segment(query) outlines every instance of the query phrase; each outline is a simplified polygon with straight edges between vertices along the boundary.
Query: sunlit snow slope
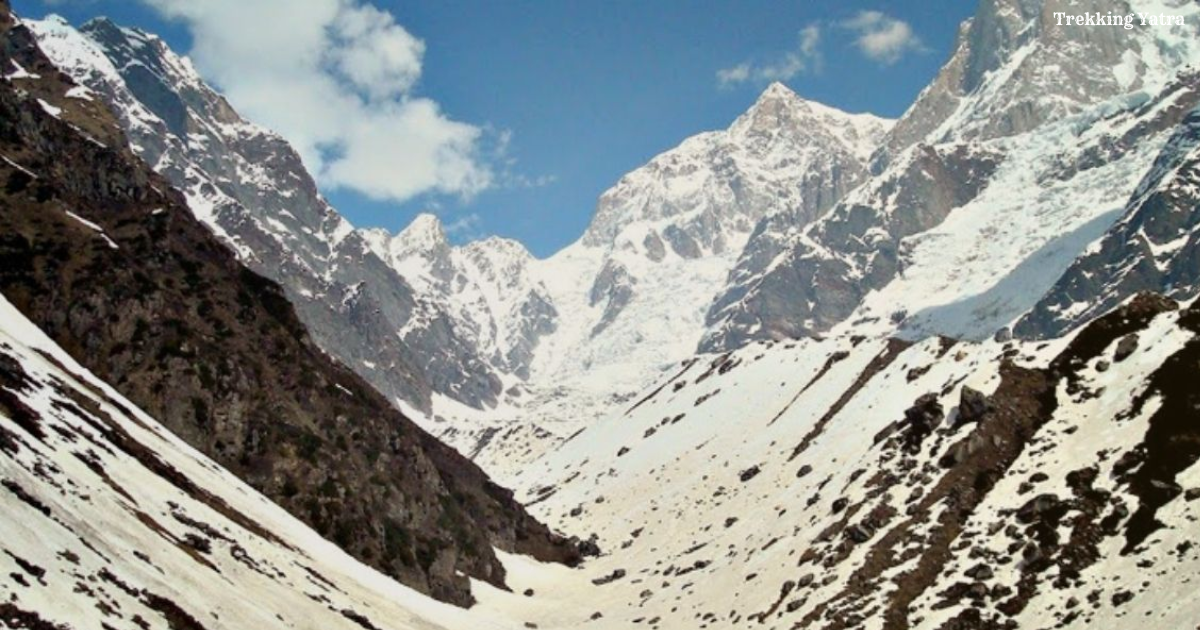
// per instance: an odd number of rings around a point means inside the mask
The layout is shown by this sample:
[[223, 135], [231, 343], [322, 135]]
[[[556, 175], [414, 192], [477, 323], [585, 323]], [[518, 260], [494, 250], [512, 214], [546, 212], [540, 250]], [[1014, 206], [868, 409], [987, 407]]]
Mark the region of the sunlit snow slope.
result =
[[0, 521], [0, 626], [16, 628], [134, 629], [361, 628], [422, 629], [519, 627], [437, 602], [399, 584], [355, 560], [184, 443], [69, 357], [0, 297], [0, 510], [5, 516]]
[[1200, 550], [1193, 545], [1200, 511], [1200, 429], [1194, 380], [1200, 366], [1200, 310], [1143, 294], [1073, 336], [1049, 343], [870, 340], [855, 336], [753, 346], [688, 364], [626, 408], [578, 435], [520, 476], [530, 508], [550, 522], [582, 536], [594, 533], [605, 555], [586, 566], [583, 580], [563, 571], [509, 560], [513, 588], [537, 583], [540, 627], [781, 628], [1191, 628], [1200, 616], [1200, 602], [1191, 595], [1200, 576]]

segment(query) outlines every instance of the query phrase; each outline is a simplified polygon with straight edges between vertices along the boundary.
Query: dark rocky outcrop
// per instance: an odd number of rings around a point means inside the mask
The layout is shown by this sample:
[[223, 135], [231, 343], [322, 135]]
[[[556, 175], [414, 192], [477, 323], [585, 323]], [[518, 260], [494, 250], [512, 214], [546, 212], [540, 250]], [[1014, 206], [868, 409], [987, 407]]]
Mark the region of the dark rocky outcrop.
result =
[[[97, 103], [64, 97], [72, 84], [45, 59], [24, 27], [13, 25], [7, 0], [0, 0], [0, 67], [9, 73], [14, 59], [36, 77], [0, 81], [0, 209], [0, 292], [76, 359], [176, 433], [355, 556], [419, 590], [458, 604], [471, 603], [467, 575], [502, 586], [505, 576], [492, 545], [548, 560], [576, 562], [579, 552], [525, 513], [508, 491], [495, 485], [475, 466], [415, 426], [362, 379], [318, 350], [279, 286], [244, 267], [191, 213], [169, 183], [132, 155], [113, 115]], [[62, 110], [56, 116], [38, 104], [39, 98]]]

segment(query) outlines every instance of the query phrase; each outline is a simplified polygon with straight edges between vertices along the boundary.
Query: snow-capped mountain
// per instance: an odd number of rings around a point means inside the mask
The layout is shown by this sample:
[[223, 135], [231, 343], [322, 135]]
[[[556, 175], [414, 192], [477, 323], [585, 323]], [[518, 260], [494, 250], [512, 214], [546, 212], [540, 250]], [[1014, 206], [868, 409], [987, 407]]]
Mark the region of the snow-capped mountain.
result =
[[[985, 0], [962, 29], [952, 58], [899, 122], [847, 114], [801, 98], [780, 83], [773, 84], [728, 129], [695, 135], [623, 177], [599, 199], [593, 221], [578, 241], [547, 260], [536, 260], [518, 243], [498, 238], [453, 247], [435, 217], [424, 215], [399, 234], [353, 229], [324, 202], [283, 141], [244, 122], [154, 37], [97, 21], [78, 34], [53, 19], [37, 28], [54, 56], [119, 110], [139, 152], [190, 193], [201, 215], [248, 259], [284, 282], [322, 347], [360, 372], [402, 407], [423, 412], [425, 427], [502, 476], [611, 410], [696, 352], [730, 351], [754, 341], [841, 331], [915, 339], [941, 334], [980, 340], [1014, 323], [1059, 282], [1063, 272], [1131, 206], [1140, 181], [1149, 179], [1188, 112], [1200, 101], [1190, 66], [1198, 59], [1195, 3], [1141, 0], [1121, 9], [1187, 14], [1187, 26], [1126, 29], [1065, 29], [1053, 24], [1058, 1]], [[1106, 298], [1073, 296], [1078, 313], [1099, 313], [1142, 288], [1187, 298], [1193, 284], [1176, 285], [1179, 271], [1131, 284]], [[269, 172], [229, 127], [270, 139]], [[231, 210], [212, 214], [214, 194], [229, 197]], [[200, 128], [172, 135], [170, 119]], [[182, 95], [172, 107], [163, 93]]]
[[366, 229], [359, 232], [370, 248], [411, 284], [421, 299], [437, 300], [436, 308], [453, 316], [458, 331], [490, 365], [519, 379], [528, 379], [531, 357], [541, 336], [553, 331], [557, 323], [557, 315], [544, 286], [532, 276], [533, 256], [517, 241], [495, 237], [475, 241], [461, 247], [451, 246], [438, 217], [424, 213], [398, 234], [392, 235], [382, 229]]
[[632, 384], [693, 352], [703, 328], [703, 314], [757, 222], [768, 215], [786, 214], [795, 225], [806, 225], [867, 176], [866, 162], [890, 123], [870, 116], [846, 114], [803, 99], [776, 82], [727, 130], [696, 135], [630, 173], [600, 197], [595, 217], [580, 241], [546, 261], [543, 274], [562, 316], [559, 329], [535, 361], [534, 374], [560, 374], [580, 366], [610, 382], [627, 377]]
[[[957, 51], [933, 83], [891, 131], [873, 161], [878, 173], [807, 228], [768, 218], [745, 249], [726, 289], [707, 314], [711, 330], [701, 347], [708, 350], [733, 349], [755, 339], [777, 339], [824, 332], [839, 326], [886, 334], [899, 327], [907, 337], [941, 334], [979, 339], [1007, 326], [1032, 307], [1077, 257], [1114, 222], [1184, 117], [1198, 102], [1194, 68], [1200, 56], [1200, 8], [1194, 2], [1133, 2], [1130, 11], [1186, 14], [1185, 26], [1101, 29], [1055, 27], [1053, 14], [1064, 3], [985, 0], [962, 34]], [[1102, 3], [1071, 4], [1070, 11], [1095, 10]]]
[[[60, 348], [171, 432], [173, 445], [182, 440], [364, 563], [416, 590], [450, 603], [471, 604], [471, 577], [503, 588], [504, 570], [497, 548], [571, 563], [580, 557], [575, 544], [550, 533], [473, 463], [420, 429], [367, 382], [317, 347], [280, 286], [252, 271], [193, 214], [184, 195], [133, 153], [113, 112], [63, 74], [42, 53], [29, 29], [10, 18], [7, 3], [0, 2], [0, 260], [0, 289], [4, 299], [0, 322], [27, 320]], [[119, 433], [121, 423], [102, 421], [86, 433], [99, 441], [37, 424], [47, 413], [79, 428], [98, 415], [95, 405], [120, 406], [112, 396], [74, 398], [68, 390], [80, 389], [48, 376], [33, 386], [6, 360], [1, 359], [0, 409], [6, 437], [16, 425], [23, 461], [45, 492], [70, 496], [77, 467], [57, 473], [55, 461], [118, 462], [136, 459], [155, 476], [171, 481], [184, 493], [240, 493], [210, 476], [201, 490]], [[46, 526], [5, 512], [0, 532]], [[80, 519], [92, 513], [86, 492], [62, 504]], [[86, 483], [105, 480], [104, 467], [97, 467]], [[9, 334], [26, 343], [25, 325]], [[140, 417], [121, 407], [124, 418]]]
[[185, 57], [177, 56], [159, 37], [97, 18], [76, 30], [58, 17], [28, 23], [54, 63], [109, 104], [118, 116], [135, 152], [187, 195], [193, 212], [256, 271], [281, 283], [320, 346], [364, 377], [383, 393], [418, 410], [430, 411], [431, 395], [439, 392], [476, 408], [496, 403], [502, 383], [489, 364], [478, 356], [472, 343], [458, 335], [453, 318], [437, 310], [373, 253], [359, 233], [323, 199], [296, 152], [281, 137], [241, 118], [221, 96], [204, 83]]
[[[1108, 99], [1140, 91], [1159, 91], [1179, 67], [1194, 60], [1194, 45], [1188, 41], [1195, 28], [1192, 3], [1182, 0], [981, 0], [973, 18], [962, 25], [954, 53], [931, 84], [920, 95], [890, 133], [878, 158], [883, 162], [919, 142], [935, 144], [951, 141], [985, 140], [1022, 134], [1053, 120], [1079, 114]], [[1181, 15], [1189, 25], [1181, 29], [1137, 28], [1062, 28], [1055, 13], [1103, 15], [1109, 13], [1116, 15]]]
[[869, 115], [851, 115], [799, 97], [782, 83], [773, 83], [763, 92], [755, 104], [726, 130], [695, 135], [625, 176], [600, 197], [594, 217], [580, 242], [584, 246], [614, 249], [632, 248], [653, 260], [662, 259], [668, 251], [685, 259], [736, 249], [759, 218], [786, 210], [802, 223], [812, 220], [866, 177], [865, 164], [892, 123]]
[[[435, 216], [422, 216], [400, 234], [354, 229], [326, 205], [283, 140], [244, 122], [155, 37], [96, 21], [77, 33], [55, 19], [34, 25], [40, 39], [89, 90], [64, 82], [0, 1], [0, 198], [0, 289], [0, 563], [0, 625], [136, 628], [350, 627], [363, 628], [891, 628], [1190, 628], [1199, 617], [1200, 550], [1193, 541], [1200, 500], [1198, 233], [1200, 186], [1200, 4], [1143, 0], [1110, 6], [1088, 1], [984, 0], [944, 70], [897, 124], [824, 108], [774, 84], [728, 129], [691, 138], [623, 178], [600, 199], [595, 220], [578, 242], [544, 261], [504, 238], [452, 246]], [[1186, 27], [1057, 29], [1054, 10], [1185, 13]], [[517, 498], [387, 405], [430, 409], [424, 425], [518, 486]], [[278, 276], [315, 337], [311, 342], [280, 288], [241, 267], [210, 231], [246, 263]], [[476, 607], [450, 610], [358, 564], [359, 560], [440, 599]], [[381, 385], [390, 402], [315, 346]], [[590, 542], [563, 539], [529, 514]], [[128, 140], [99, 99], [112, 105]]]
[[481, 414], [447, 401], [434, 407], [439, 421], [429, 427], [501, 476], [632, 396], [640, 387], [694, 352], [705, 328], [704, 315], [753, 229], [763, 217], [785, 213], [796, 226], [815, 219], [847, 191], [868, 178], [868, 161], [891, 123], [871, 116], [847, 114], [806, 100], [776, 82], [727, 129], [694, 136], [628, 174], [600, 197], [593, 221], [580, 240], [546, 260], [533, 259], [518, 243], [493, 238], [461, 247], [450, 246], [434, 216], [423, 216], [395, 237], [376, 230], [363, 230], [365, 240], [427, 299], [439, 302], [439, 310], [455, 314], [458, 327], [500, 371], [512, 376], [503, 405]]

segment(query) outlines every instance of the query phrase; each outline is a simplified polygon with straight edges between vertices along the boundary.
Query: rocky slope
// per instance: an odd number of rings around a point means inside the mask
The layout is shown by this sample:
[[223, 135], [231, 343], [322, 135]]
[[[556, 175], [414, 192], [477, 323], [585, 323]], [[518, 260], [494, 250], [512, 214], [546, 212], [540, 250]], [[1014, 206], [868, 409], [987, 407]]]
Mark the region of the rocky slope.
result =
[[496, 403], [502, 383], [491, 366], [477, 355], [473, 341], [459, 336], [454, 318], [417, 294], [393, 269], [374, 255], [360, 234], [323, 199], [295, 150], [282, 138], [241, 118], [224, 99], [201, 80], [186, 58], [176, 55], [159, 37], [98, 18], [76, 30], [57, 17], [29, 23], [52, 61], [114, 109], [135, 153], [186, 195], [192, 211], [253, 270], [280, 283], [319, 345], [389, 397], [428, 413], [435, 392], [477, 408]]
[[502, 586], [505, 575], [492, 546], [572, 562], [578, 552], [526, 514], [507, 491], [495, 485], [474, 465], [415, 426], [358, 376], [329, 358], [312, 341], [280, 287], [245, 268], [191, 213], [184, 198], [131, 153], [120, 127], [109, 111], [57, 70], [40, 52], [29, 29], [13, 22], [7, 4], [0, 5], [0, 144], [3, 211], [0, 215], [0, 291], [25, 316], [83, 364], [175, 433], [361, 560], [419, 590], [456, 603], [470, 603], [467, 575]]
[[0, 627], [36, 629], [207, 630], [282, 627], [304, 628], [479, 629], [517, 628], [521, 624], [439, 603], [397, 583], [357, 561], [208, 458], [196, 452], [147, 414], [85, 369], [0, 296], [0, 515]]
[[[576, 573], [527, 562], [509, 563], [513, 586], [537, 590], [529, 617], [538, 627], [647, 628], [886, 628], [891, 629], [1192, 627], [1200, 612], [1190, 590], [1200, 575], [1200, 554], [1192, 539], [1200, 513], [1200, 452], [1191, 382], [1200, 363], [1200, 310], [1145, 293], [1062, 339], [1046, 342], [961, 342], [939, 337], [916, 342], [846, 336], [753, 344], [737, 351], [690, 362], [616, 414], [580, 433], [520, 476], [530, 508], [566, 531], [595, 536], [605, 554]], [[512, 602], [483, 595], [481, 606], [511, 611]]]

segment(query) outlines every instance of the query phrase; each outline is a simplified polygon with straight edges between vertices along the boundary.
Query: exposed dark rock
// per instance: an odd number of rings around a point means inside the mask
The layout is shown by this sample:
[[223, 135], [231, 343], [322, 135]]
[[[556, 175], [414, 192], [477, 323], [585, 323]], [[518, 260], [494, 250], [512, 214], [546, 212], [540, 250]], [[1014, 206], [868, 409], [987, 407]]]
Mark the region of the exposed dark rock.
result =
[[874, 533], [873, 528], [865, 524], [858, 524], [848, 527], [845, 531], [846, 536], [852, 541], [857, 544], [861, 544], [870, 540]]
[[5, 627], [15, 630], [70, 630], [69, 626], [55, 624], [45, 620], [36, 612], [25, 610], [10, 602], [2, 602], [0, 606], [0, 621]]
[[[98, 103], [63, 97], [71, 84], [51, 67], [22, 26], [9, 31], [6, 23], [0, 65], [13, 57], [41, 78], [22, 80], [20, 92], [8, 81], [0, 82], [0, 151], [38, 175], [39, 190], [0, 191], [4, 212], [0, 213], [0, 288], [8, 300], [75, 358], [173, 431], [354, 555], [419, 590], [462, 605], [471, 602], [467, 575], [502, 586], [505, 572], [492, 551], [492, 545], [553, 560], [576, 561], [579, 553], [528, 516], [508, 491], [496, 486], [473, 464], [420, 430], [363, 380], [316, 348], [280, 287], [248, 270], [193, 215], [172, 186], [131, 154], [114, 116]], [[66, 208], [100, 227], [116, 248], [66, 214]], [[332, 477], [343, 491], [334, 496], [323, 495], [319, 488]], [[43, 111], [38, 98], [62, 108], [61, 120]], [[0, 162], [0, 180], [16, 169]]]
[[990, 566], [983, 564], [977, 564], [966, 571], [964, 574], [973, 579], [981, 581], [985, 581], [990, 579], [994, 576], [994, 572]]
[[[910, 628], [909, 605], [936, 581], [943, 570], [945, 560], [976, 505], [980, 503], [1019, 456], [1028, 442], [1052, 415], [1057, 403], [1055, 396], [1057, 382], [1044, 371], [1028, 369], [1006, 362], [1001, 365], [1001, 382], [992, 398], [994, 409], [986, 420], [975, 424], [971, 434], [959, 441], [959, 446], [974, 443], [980, 445], [973, 453], [953, 446], [950, 451], [962, 451], [963, 455], [950, 462], [951, 467], [930, 490], [909, 507], [909, 518], [899, 525], [885, 530], [872, 545], [864, 564], [851, 576], [842, 592], [815, 607], [800, 623], [832, 628], [848, 628], [854, 625], [840, 620], [840, 611], [853, 609], [863, 596], [878, 589], [881, 575], [899, 562], [912, 563], [900, 578], [892, 579], [896, 589], [881, 612], [885, 628]], [[916, 530], [924, 542], [915, 559], [897, 551], [910, 543]], [[933, 522], [927, 521], [930, 509], [944, 501], [952, 501], [954, 509], [946, 510]], [[972, 585], [964, 584], [958, 597], [966, 597]], [[956, 627], [974, 628], [983, 626], [967, 624]]]
[[919, 452], [923, 442], [943, 420], [944, 412], [937, 395], [932, 393], [921, 396], [910, 408], [906, 410], [903, 425], [903, 438], [904, 450], [912, 455]]
[[[1151, 399], [1159, 401], [1158, 407], [1149, 420], [1149, 426], [1141, 443], [1134, 450], [1141, 454], [1142, 464], [1134, 470], [1116, 474], [1139, 499], [1139, 506], [1127, 523], [1125, 552], [1131, 552], [1152, 533], [1163, 526], [1156, 518], [1157, 510], [1184, 492], [1176, 481], [1177, 476], [1200, 460], [1200, 424], [1195, 422], [1196, 409], [1200, 407], [1200, 392], [1194, 385], [1195, 375], [1200, 364], [1200, 338], [1192, 338], [1181, 349], [1166, 359], [1150, 377], [1148, 387], [1134, 400], [1129, 416], [1138, 416]], [[1181, 315], [1179, 324], [1194, 334], [1200, 334], [1200, 307], [1193, 305]]]
[[952, 445], [938, 461], [939, 465], [945, 468], [952, 468], [966, 461], [975, 454], [981, 452], [989, 446], [990, 440], [984, 433], [974, 432], [966, 438]]
[[594, 535], [585, 540], [581, 540], [576, 537], [571, 537], [567, 542], [577, 549], [580, 557], [597, 557], [601, 554], [601, 550], [597, 542], [597, 537]]
[[1041, 520], [1047, 516], [1061, 510], [1063, 505], [1055, 494], [1043, 494], [1029, 501], [1017, 511], [1017, 518], [1019, 522], [1027, 524]]
[[617, 569], [608, 575], [603, 577], [593, 579], [592, 583], [598, 586], [608, 584], [626, 577], [626, 571], [623, 569]]
[[789, 457], [789, 461], [793, 460], [802, 453], [821, 435], [825, 427], [858, 392], [876, 375], [888, 367], [911, 343], [896, 339], [889, 339], [884, 350], [871, 361], [850, 387], [845, 390], [839, 398], [830, 408], [814, 425], [794, 449]]
[[749, 481], [758, 475], [761, 471], [759, 466], [755, 465], [740, 472], [739, 477], [740, 481], [744, 483]]
[[1139, 343], [1139, 337], [1136, 333], [1124, 336], [1118, 343], [1114, 351], [1113, 361], [1117, 363], [1121, 363], [1130, 356], [1137, 350]]

